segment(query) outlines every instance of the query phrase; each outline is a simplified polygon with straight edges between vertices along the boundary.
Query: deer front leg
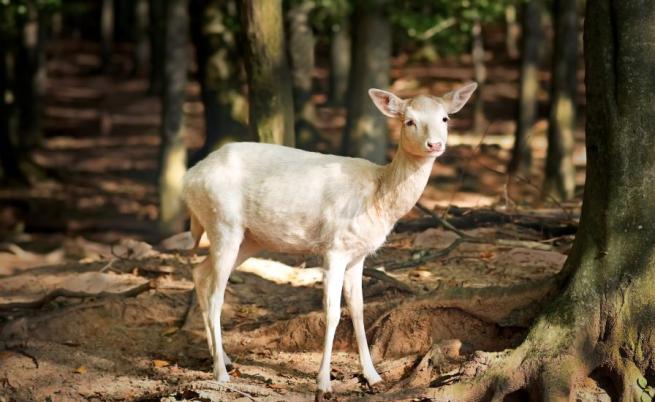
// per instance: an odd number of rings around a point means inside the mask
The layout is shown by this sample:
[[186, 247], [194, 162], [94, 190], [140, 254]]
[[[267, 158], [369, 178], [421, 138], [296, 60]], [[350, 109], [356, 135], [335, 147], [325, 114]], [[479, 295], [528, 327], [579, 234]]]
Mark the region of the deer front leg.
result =
[[317, 388], [316, 399], [321, 400], [324, 394], [332, 392], [330, 381], [330, 376], [331, 354], [335, 332], [340, 319], [340, 303], [345, 271], [348, 260], [345, 256], [338, 254], [329, 254], [325, 257], [324, 286], [324, 293], [323, 300], [324, 310], [326, 317], [326, 328], [323, 354], [321, 363], [317, 378]]
[[358, 347], [360, 362], [364, 376], [370, 386], [382, 381], [373, 364], [370, 354], [367, 342], [364, 323], [363, 308], [362, 278], [364, 258], [361, 258], [348, 268], [345, 274], [344, 287], [344, 294], [346, 302], [349, 308]]

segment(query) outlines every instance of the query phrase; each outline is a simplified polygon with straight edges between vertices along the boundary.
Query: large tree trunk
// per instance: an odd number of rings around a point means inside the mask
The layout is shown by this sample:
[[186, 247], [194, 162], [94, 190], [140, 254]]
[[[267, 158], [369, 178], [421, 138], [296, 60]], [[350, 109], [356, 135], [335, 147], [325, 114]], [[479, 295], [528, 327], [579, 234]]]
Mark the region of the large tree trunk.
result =
[[287, 56], [283, 23], [283, 17], [281, 0], [246, 0], [241, 3], [242, 25], [244, 29], [246, 38], [245, 51], [245, 58], [249, 84], [250, 126], [261, 142], [273, 143], [294, 146], [295, 140], [292, 84], [287, 61]]
[[165, 31], [165, 4], [166, 0], [149, 0], [149, 21], [150, 53], [149, 92], [152, 95], [160, 95], [162, 91], [164, 78]]
[[475, 380], [440, 390], [437, 400], [502, 400], [503, 396], [520, 389], [528, 390], [533, 400], [570, 401], [574, 390], [590, 374], [606, 386], [618, 401], [651, 401], [644, 388], [655, 383], [655, 328], [652, 321], [655, 310], [655, 227], [651, 224], [655, 219], [655, 108], [655, 63], [649, 62], [655, 59], [655, 25], [651, 23], [655, 12], [655, 3], [630, 0], [596, 0], [588, 3], [585, 25], [585, 47], [587, 102], [586, 144], [587, 150], [587, 177], [580, 225], [573, 248], [563, 270], [569, 274], [561, 295], [555, 299], [536, 322], [522, 345], [513, 351], [494, 357], [490, 368]]
[[514, 5], [508, 5], [505, 9], [505, 32], [506, 36], [505, 41], [506, 50], [507, 54], [510, 59], [518, 59], [519, 55], [519, 51], [518, 48], [520, 28], [517, 19], [517, 7]]
[[296, 142], [297, 147], [304, 149], [312, 149], [317, 139], [318, 134], [314, 128], [314, 124], [316, 111], [311, 98], [313, 86], [313, 72], [315, 64], [314, 52], [315, 48], [315, 37], [309, 22], [309, 17], [315, 2], [308, 0], [303, 0], [292, 4], [287, 13], [289, 45], [288, 49], [293, 83]]
[[508, 168], [509, 173], [520, 173], [528, 175], [532, 162], [532, 152], [529, 140], [535, 120], [537, 108], [537, 96], [539, 88], [538, 76], [539, 50], [542, 37], [541, 20], [541, 0], [529, 0], [523, 4], [522, 15], [522, 23], [521, 60], [519, 90], [519, 99], [517, 105], [517, 125], [515, 135], [515, 141], [511, 159]]
[[166, 0], [166, 8], [164, 82], [162, 101], [162, 114], [159, 177], [159, 191], [160, 211], [159, 218], [160, 230], [163, 235], [172, 234], [183, 230], [184, 210], [181, 196], [182, 178], [186, 170], [186, 150], [183, 140], [183, 131], [184, 127], [183, 108], [187, 79], [187, 45], [189, 36], [188, 5], [188, 0]]
[[114, 0], [102, 0], [101, 7], [100, 35], [101, 45], [101, 61], [103, 70], [107, 71], [110, 67], [113, 50], [114, 30]]
[[[26, 182], [26, 178], [20, 168], [18, 152], [13, 134], [13, 126], [15, 126], [15, 105], [8, 94], [13, 94], [13, 89], [11, 85], [12, 78], [11, 74], [12, 70], [8, 63], [10, 50], [8, 46], [0, 46], [0, 94], [6, 94], [0, 98], [0, 165], [2, 169], [0, 173], [0, 182]], [[0, 29], [0, 37], [3, 43], [10, 43], [11, 39], [9, 34]], [[0, 16], [4, 17], [1, 13]]]
[[134, 60], [134, 74], [140, 77], [144, 76], [147, 70], [147, 66], [150, 55], [149, 39], [148, 35], [149, 25], [149, 0], [135, 0], [134, 10], [135, 14], [134, 19], [135, 17]]
[[246, 139], [247, 135], [246, 121], [247, 117], [247, 101], [240, 90], [243, 83], [241, 59], [237, 45], [237, 33], [229, 28], [239, 19], [236, 1], [214, 0], [192, 0], [192, 35], [195, 46], [198, 69], [198, 77], [201, 87], [201, 94], [204, 107], [205, 127], [205, 143], [191, 158], [189, 164], [194, 164], [225, 143]]
[[577, 6], [576, 1], [564, 0], [553, 0], [553, 9], [555, 32], [552, 66], [551, 98], [548, 133], [548, 147], [546, 160], [545, 179], [543, 187], [544, 196], [561, 200], [573, 197], [575, 189], [575, 169], [573, 164], [574, 134], [576, 119], [576, 102], [577, 30]]
[[473, 131], [478, 134], [482, 134], [485, 129], [486, 124], [486, 120], [484, 112], [484, 103], [483, 98], [486, 79], [487, 74], [484, 59], [484, 47], [482, 35], [482, 27], [479, 18], [475, 20], [472, 30], [472, 48], [471, 52], [474, 69], [475, 80], [478, 84], [478, 88], [474, 103], [473, 116]]
[[332, 27], [330, 46], [330, 88], [329, 93], [330, 101], [333, 105], [340, 106], [344, 105], [348, 86], [348, 79], [351, 66], [351, 40], [350, 25], [348, 20], [349, 16], [345, 16], [340, 24]]
[[18, 42], [16, 48], [16, 64], [15, 68], [16, 88], [14, 92], [19, 112], [19, 139], [18, 143], [26, 152], [41, 144], [42, 130], [41, 124], [42, 116], [42, 99], [44, 91], [46, 73], [45, 68], [44, 39], [44, 32], [40, 14], [35, 1], [26, 1], [26, 12], [19, 22]]
[[388, 131], [387, 120], [375, 107], [369, 97], [368, 92], [370, 88], [388, 89], [389, 81], [391, 50], [391, 27], [386, 8], [387, 3], [383, 0], [366, 2], [356, 2], [352, 23], [352, 66], [349, 79], [349, 96], [347, 100], [347, 120], [342, 141], [342, 153], [346, 155], [362, 157], [376, 163], [382, 164], [386, 163], [386, 151], [388, 140]]

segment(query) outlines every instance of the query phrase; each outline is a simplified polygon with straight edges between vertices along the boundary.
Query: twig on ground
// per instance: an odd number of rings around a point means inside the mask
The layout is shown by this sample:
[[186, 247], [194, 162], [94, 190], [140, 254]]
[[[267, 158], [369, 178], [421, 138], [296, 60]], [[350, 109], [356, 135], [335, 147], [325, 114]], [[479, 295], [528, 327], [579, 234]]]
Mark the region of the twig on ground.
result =
[[34, 364], [37, 369], [39, 368], [39, 363], [36, 357], [29, 353], [23, 348], [21, 347], [16, 346], [12, 347], [6, 347], [6, 350], [14, 352], [22, 355], [30, 359]]
[[400, 281], [379, 270], [371, 268], [365, 268], [363, 271], [363, 275], [369, 277], [377, 279], [388, 283], [392, 285], [393, 287], [411, 294], [415, 294], [416, 293], [414, 289]]
[[154, 281], [149, 281], [122, 292], [106, 292], [92, 293], [76, 291], [60, 288], [55, 289], [44, 296], [40, 299], [26, 302], [17, 302], [0, 304], [0, 311], [19, 309], [37, 309], [50, 302], [58, 297], [83, 298], [125, 297], [133, 297], [151, 289], [157, 288]]
[[231, 392], [236, 393], [254, 402], [256, 402], [256, 399], [254, 399], [253, 395], [249, 394], [245, 392], [223, 383], [216, 384], [206, 383], [208, 382], [203, 382], [199, 384], [191, 384], [191, 389], [197, 390], [200, 389], [207, 389], [215, 391], [220, 391], [223, 389]]
[[458, 238], [449, 245], [443, 249], [438, 250], [429, 252], [422, 256], [422, 257], [405, 261], [395, 262], [391, 262], [383, 265], [385, 268], [391, 270], [395, 270], [412, 267], [420, 265], [437, 258], [446, 256], [461, 244], [467, 240], [466, 238]]
[[[112, 269], [113, 264], [119, 259], [116, 258], [112, 258], [109, 262], [100, 269], [99, 272], [104, 272], [110, 269]], [[114, 270], [117, 271], [119, 270]]]
[[416, 203], [414, 206], [422, 212], [428, 215], [434, 219], [442, 226], [446, 229], [452, 231], [458, 235], [462, 238], [471, 238], [471, 236], [467, 234], [456, 228], [451, 224], [444, 218], [440, 217], [431, 210], [420, 203]]

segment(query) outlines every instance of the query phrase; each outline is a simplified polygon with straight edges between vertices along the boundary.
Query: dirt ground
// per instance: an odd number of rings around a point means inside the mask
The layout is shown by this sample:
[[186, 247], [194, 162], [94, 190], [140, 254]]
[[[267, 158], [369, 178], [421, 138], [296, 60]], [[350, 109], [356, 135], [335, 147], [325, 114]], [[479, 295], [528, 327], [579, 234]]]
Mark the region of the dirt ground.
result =
[[[211, 380], [211, 362], [199, 313], [194, 302], [190, 269], [204, 257], [188, 251], [189, 239], [185, 234], [161, 241], [153, 231], [157, 214], [155, 181], [158, 143], [159, 102], [147, 94], [147, 80], [129, 75], [128, 57], [117, 58], [111, 75], [97, 74], [98, 49], [89, 44], [61, 42], [51, 49], [45, 113], [46, 142], [35, 158], [47, 174], [30, 189], [0, 188], [0, 401], [248, 401], [301, 401], [313, 399], [323, 334], [321, 269], [317, 256], [268, 254], [249, 260], [232, 275], [227, 291], [223, 323], [225, 349], [234, 363], [229, 384], [221, 385]], [[366, 329], [376, 366], [386, 382], [382, 390], [371, 391], [361, 377], [348, 312], [344, 309], [337, 333], [332, 368], [334, 399], [428, 401], [434, 387], [458, 379], [472, 359], [519, 345], [532, 319], [547, 300], [537, 289], [514, 297], [496, 290], [530, 285], [553, 277], [560, 269], [572, 243], [580, 208], [580, 199], [562, 204], [539, 199], [540, 171], [545, 153], [544, 120], [540, 120], [532, 140], [536, 162], [531, 176], [510, 180], [503, 173], [512, 141], [516, 70], [511, 62], [490, 60], [486, 100], [490, 126], [486, 134], [469, 133], [470, 109], [454, 119], [448, 153], [435, 164], [433, 175], [420, 203], [438, 216], [445, 216], [463, 232], [445, 230], [430, 213], [413, 210], [402, 220], [383, 248], [367, 260], [364, 284]], [[394, 61], [394, 89], [406, 97], [421, 90], [442, 93], [456, 80], [469, 79], [472, 71], [467, 60], [445, 60], [438, 66], [408, 66], [402, 56]], [[191, 82], [188, 89], [189, 101], [185, 106], [188, 142], [191, 148], [201, 145], [203, 125], [197, 83]], [[321, 129], [327, 144], [338, 144], [338, 133], [344, 123], [344, 111], [325, 105], [317, 94]], [[581, 401], [610, 400], [591, 379], [576, 398]], [[584, 148], [581, 132], [576, 151], [580, 189], [584, 173]], [[324, 85], [325, 73], [317, 69], [317, 86]], [[496, 293], [488, 298], [477, 296], [487, 289]], [[547, 86], [539, 94], [543, 104], [547, 97]]]

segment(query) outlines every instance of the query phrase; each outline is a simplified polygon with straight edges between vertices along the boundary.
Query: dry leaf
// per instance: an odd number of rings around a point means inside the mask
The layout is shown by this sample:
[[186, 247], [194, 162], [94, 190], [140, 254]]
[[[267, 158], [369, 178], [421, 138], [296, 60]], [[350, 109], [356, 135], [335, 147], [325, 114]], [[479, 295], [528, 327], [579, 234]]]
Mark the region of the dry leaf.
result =
[[169, 336], [177, 332], [178, 330], [178, 328], [176, 327], [170, 327], [162, 331], [161, 335], [164, 336]]
[[267, 387], [271, 389], [280, 394], [285, 394], [287, 393], [287, 389], [285, 385], [281, 384], [277, 384], [271, 383], [266, 385], [268, 386]]
[[84, 366], [80, 366], [74, 370], [74, 373], [79, 374], [84, 374], [89, 370]]
[[169, 366], [170, 364], [168, 361], [156, 359], [152, 361], [154, 367], [157, 368], [161, 368]]

